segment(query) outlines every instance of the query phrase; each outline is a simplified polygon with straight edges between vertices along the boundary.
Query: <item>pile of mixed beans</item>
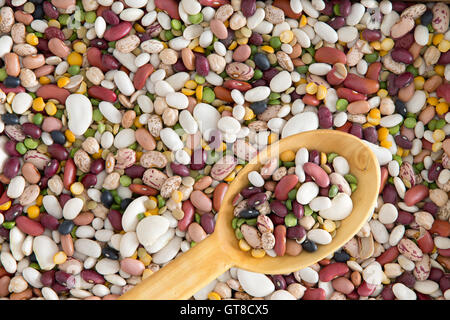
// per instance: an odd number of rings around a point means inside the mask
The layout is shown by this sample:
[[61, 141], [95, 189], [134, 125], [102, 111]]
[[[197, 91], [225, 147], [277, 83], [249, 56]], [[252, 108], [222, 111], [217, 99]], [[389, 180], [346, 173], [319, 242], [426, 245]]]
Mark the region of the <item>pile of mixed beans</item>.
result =
[[[285, 275], [265, 275], [232, 268], [193, 296], [198, 299], [450, 299], [450, 207], [448, 199], [450, 170], [450, 66], [449, 6], [444, 3], [420, 3], [366, 0], [353, 3], [347, 0], [123, 0], [1, 0], [0, 5], [0, 295], [1, 299], [115, 299], [213, 233], [218, 210], [229, 185], [241, 168], [261, 150], [283, 137], [318, 128], [345, 131], [362, 139], [374, 150], [381, 167], [381, 190], [371, 219], [344, 247], [310, 267]], [[338, 227], [317, 215], [305, 215], [295, 221], [308, 232]], [[294, 158], [293, 152], [281, 153], [273, 182], [287, 176]], [[294, 218], [274, 220], [275, 229], [294, 224]], [[257, 255], [271, 254], [270, 250], [259, 250]]]

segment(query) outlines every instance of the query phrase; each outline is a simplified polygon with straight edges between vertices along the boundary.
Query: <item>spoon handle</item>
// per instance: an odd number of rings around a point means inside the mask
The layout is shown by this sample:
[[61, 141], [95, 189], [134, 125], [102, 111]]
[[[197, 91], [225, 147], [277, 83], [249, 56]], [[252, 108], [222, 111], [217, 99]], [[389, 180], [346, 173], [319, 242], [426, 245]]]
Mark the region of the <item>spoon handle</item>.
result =
[[234, 265], [221, 245], [216, 233], [214, 233], [198, 244], [178, 257], [127, 292], [120, 297], [121, 300], [186, 300], [224, 272]]

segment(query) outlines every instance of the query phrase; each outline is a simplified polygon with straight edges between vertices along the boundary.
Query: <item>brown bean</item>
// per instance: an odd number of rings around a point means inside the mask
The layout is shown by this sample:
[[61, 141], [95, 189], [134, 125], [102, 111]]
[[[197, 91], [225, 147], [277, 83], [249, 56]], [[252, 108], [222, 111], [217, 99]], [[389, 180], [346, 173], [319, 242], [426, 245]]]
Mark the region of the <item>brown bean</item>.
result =
[[94, 218], [94, 214], [90, 212], [82, 212], [74, 219], [73, 220], [74, 224], [78, 226], [89, 225], [92, 221]]
[[6, 72], [9, 76], [16, 77], [20, 74], [20, 69], [21, 69], [19, 60], [19, 56], [15, 53], [10, 53], [4, 54], [5, 68]]
[[215, 188], [213, 194], [213, 207], [215, 211], [219, 211], [224, 197], [228, 189], [228, 184], [224, 182], [220, 182]]
[[333, 280], [332, 281], [332, 285], [334, 289], [342, 293], [347, 294], [351, 293], [354, 289], [354, 284], [348, 279], [344, 277], [339, 277]]
[[72, 236], [69, 234], [65, 234], [67, 235], [61, 235], [60, 237], [61, 245], [63, 250], [67, 256], [72, 256], [74, 253], [74, 246]]
[[274, 250], [278, 257], [279, 256], [284, 256], [286, 252], [286, 226], [284, 225], [277, 225], [274, 230], [275, 242]]

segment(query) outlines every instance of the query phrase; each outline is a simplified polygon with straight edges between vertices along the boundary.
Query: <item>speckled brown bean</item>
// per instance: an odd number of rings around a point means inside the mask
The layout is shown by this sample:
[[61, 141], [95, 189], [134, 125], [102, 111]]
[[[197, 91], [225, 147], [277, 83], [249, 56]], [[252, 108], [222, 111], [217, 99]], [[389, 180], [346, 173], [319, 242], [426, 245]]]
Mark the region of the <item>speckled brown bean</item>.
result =
[[286, 252], [286, 226], [282, 225], [277, 225], [274, 230], [275, 242], [274, 250], [278, 257], [279, 256], [284, 256]]
[[56, 66], [50, 65], [44, 65], [34, 70], [34, 71], [36, 78], [42, 77], [52, 73], [54, 71], [55, 67]]
[[30, 162], [26, 162], [22, 167], [22, 174], [26, 180], [28, 182], [31, 184], [36, 184], [40, 181], [41, 175], [37, 168], [31, 163]]
[[50, 51], [54, 54], [61, 58], [65, 59], [69, 54], [71, 51], [69, 47], [61, 40], [57, 38], [53, 38], [49, 40], [48, 45]]
[[45, 59], [44, 55], [40, 54], [34, 54], [36, 55], [31, 55], [27, 56], [22, 59], [22, 64], [24, 68], [32, 69], [36, 69], [43, 66], [45, 63]]
[[12, 293], [9, 298], [11, 300], [27, 300], [31, 298], [33, 294], [32, 290], [31, 288], [27, 288], [27, 289], [19, 293]]

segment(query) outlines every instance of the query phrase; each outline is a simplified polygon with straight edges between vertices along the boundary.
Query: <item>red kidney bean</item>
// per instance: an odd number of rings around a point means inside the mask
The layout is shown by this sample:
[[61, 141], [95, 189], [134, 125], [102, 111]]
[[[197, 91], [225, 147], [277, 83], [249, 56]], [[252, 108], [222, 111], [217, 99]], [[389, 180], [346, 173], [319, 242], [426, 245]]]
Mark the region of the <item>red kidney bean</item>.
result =
[[286, 206], [282, 201], [278, 200], [273, 200], [270, 204], [270, 208], [273, 213], [280, 217], [284, 217], [288, 214], [288, 210]]
[[42, 97], [44, 100], [55, 99], [59, 101], [60, 103], [65, 104], [65, 102], [70, 93], [67, 89], [58, 87], [57, 85], [53, 84], [49, 84], [39, 87], [39, 88], [36, 92], [36, 96]]
[[76, 178], [76, 173], [77, 169], [74, 162], [72, 158], [69, 158], [66, 162], [64, 169], [63, 183], [65, 188], [69, 191], [71, 184], [75, 182]]
[[249, 44], [252, 44], [258, 46], [262, 45], [263, 41], [262, 35], [258, 33], [253, 31], [251, 36], [250, 37], [248, 41]]
[[381, 295], [384, 301], [385, 300], [394, 300], [395, 298], [395, 296], [392, 289], [393, 284], [389, 284], [385, 286], [384, 285], [383, 291], [382, 289]]
[[411, 224], [414, 220], [414, 216], [411, 213], [401, 210], [398, 211], [398, 216], [396, 222], [396, 223], [400, 224], [407, 225]]
[[440, 269], [433, 267], [430, 270], [430, 274], [428, 278], [428, 280], [433, 280], [431, 281], [439, 282], [440, 279], [444, 276], [444, 272]]
[[387, 87], [389, 95], [394, 96], [398, 94], [399, 88], [395, 86], [395, 83], [396, 75], [392, 73], [389, 73], [387, 80]]
[[115, 70], [119, 69], [120, 65], [119, 61], [116, 58], [109, 54], [102, 54], [101, 59], [101, 63], [104, 67], [105, 69], [110, 70]]
[[252, 87], [253, 86], [249, 83], [243, 81], [231, 79], [224, 81], [223, 86], [226, 88], [231, 90], [236, 89], [244, 92], [250, 90]]
[[119, 211], [112, 209], [108, 212], [108, 213], [107, 217], [115, 231], [120, 231], [123, 229], [122, 224], [122, 217]]
[[412, 206], [428, 197], [429, 193], [429, 189], [426, 186], [422, 185], [417, 185], [413, 187], [406, 191], [404, 198], [404, 202], [405, 202], [407, 206]]
[[8, 159], [7, 160], [4, 165], [3, 170], [3, 174], [10, 179], [14, 178], [18, 173], [20, 169], [20, 158], [18, 157], [12, 157]]
[[56, 159], [51, 159], [47, 164], [45, 168], [44, 169], [44, 175], [49, 178], [56, 174], [57, 170], [58, 172], [59, 165], [59, 161]]
[[106, 101], [113, 103], [117, 100], [117, 95], [112, 90], [99, 86], [93, 86], [88, 89], [88, 95], [96, 99], [98, 99]]
[[204, 230], [207, 234], [210, 234], [214, 232], [215, 225], [215, 221], [214, 216], [212, 213], [206, 213], [201, 216], [201, 218], [200, 223]]
[[331, 111], [325, 106], [321, 106], [318, 110], [319, 123], [320, 127], [324, 129], [328, 129], [332, 127], [333, 123], [333, 120]]
[[[100, 68], [103, 72], [107, 72], [108, 70], [102, 63], [102, 53], [99, 49], [103, 49], [103, 50], [108, 48], [108, 44], [105, 42], [106, 47], [105, 48], [98, 46], [90, 47], [87, 51], [86, 56], [88, 61], [91, 66], [94, 66]], [[99, 41], [104, 41], [103, 39], [99, 39]], [[100, 42], [96, 42], [94, 43], [98, 43]]]
[[349, 103], [362, 100], [367, 100], [367, 96], [361, 93], [360, 93], [348, 88], [339, 88], [336, 90], [339, 98], [345, 99], [348, 100]]
[[224, 182], [220, 182], [215, 188], [213, 194], [213, 208], [215, 211], [219, 211], [220, 208], [224, 197], [228, 189], [228, 184]]
[[64, 294], [70, 290], [70, 289], [63, 285], [59, 283], [55, 282], [51, 287], [53, 291], [54, 291], [58, 294]]
[[264, 191], [261, 187], [257, 187], [252, 186], [248, 187], [247, 187], [242, 190], [241, 190], [240, 194], [245, 198], [248, 198], [257, 193], [264, 192]]
[[42, 226], [51, 230], [57, 230], [59, 225], [59, 223], [57, 219], [53, 216], [49, 214], [44, 213], [40, 215], [40, 222], [42, 225]]
[[345, 18], [350, 14], [351, 10], [351, 5], [352, 5], [350, 0], [341, 0], [337, 3], [339, 3], [339, 14], [340, 16]]
[[423, 294], [419, 292], [416, 292], [418, 300], [432, 300], [432, 299], [429, 295]]
[[381, 32], [378, 30], [363, 29], [362, 36], [365, 40], [370, 41], [377, 41], [381, 39]]
[[440, 57], [437, 63], [439, 65], [443, 65], [450, 64], [450, 51], [448, 51], [444, 53], [441, 53]]
[[439, 249], [437, 250], [439, 255], [445, 257], [450, 257], [450, 249]]
[[364, 94], [372, 94], [377, 92], [379, 88], [379, 84], [378, 81], [359, 76], [358, 75], [349, 73], [344, 81], [344, 86], [348, 88]]
[[396, 282], [399, 283], [401, 283], [410, 288], [413, 288], [416, 281], [416, 279], [412, 272], [408, 271], [404, 271], [400, 276], [396, 278]]
[[379, 76], [382, 66], [382, 64], [381, 63], [377, 61], [378, 62], [371, 63], [369, 66], [365, 76], [366, 76], [366, 78], [378, 81]]
[[382, 193], [383, 199], [383, 201], [386, 203], [396, 204], [398, 199], [398, 195], [395, 187], [391, 184], [386, 184], [383, 190], [383, 195]]
[[19, 204], [14, 204], [5, 212], [4, 213], [4, 217], [5, 221], [13, 221], [21, 214], [23, 210], [23, 206]]
[[171, 164], [170, 162], [170, 167], [172, 170], [174, 174], [184, 177], [189, 176], [190, 172], [189, 168], [185, 165], [173, 162]]
[[127, 21], [123, 21], [118, 24], [113, 26], [107, 30], [105, 31], [104, 36], [103, 36], [105, 40], [110, 41], [115, 41], [119, 40], [124, 37], [129, 33], [132, 28], [132, 24]]
[[36, 139], [40, 138], [42, 131], [38, 126], [32, 123], [28, 122], [23, 124], [22, 127], [24, 133], [34, 139]]
[[397, 246], [393, 246], [389, 248], [379, 256], [376, 259], [377, 262], [381, 264], [380, 265], [384, 266], [387, 263], [389, 263], [393, 261], [398, 257], [399, 253]]
[[247, 201], [247, 205], [251, 208], [255, 208], [254, 207], [259, 205], [267, 200], [267, 196], [266, 193], [263, 192], [252, 195]]
[[316, 150], [310, 150], [309, 153], [309, 157], [308, 162], [315, 163], [313, 164], [319, 165], [320, 163], [320, 153]]
[[306, 232], [305, 228], [300, 225], [295, 225], [297, 226], [287, 228], [286, 237], [289, 239], [302, 239], [306, 236]]
[[43, 10], [45, 14], [46, 15], [51, 19], [58, 19], [59, 15], [59, 13], [57, 9], [51, 2], [45, 1], [42, 4]]
[[450, 288], [450, 275], [448, 274], [446, 274], [442, 276], [439, 282], [440, 288], [442, 292], [444, 292]]
[[302, 99], [303, 102], [307, 105], [318, 106], [320, 104], [320, 100], [317, 99], [315, 95], [307, 94], [305, 94]]
[[94, 270], [87, 269], [83, 269], [80, 274], [83, 280], [89, 283], [94, 284], [104, 284], [105, 282], [105, 280], [103, 276]]
[[368, 141], [375, 144], [377, 142], [378, 138], [378, 133], [374, 127], [368, 127], [363, 129], [363, 138]]
[[67, 149], [62, 146], [58, 144], [53, 144], [49, 146], [48, 145], [47, 151], [51, 156], [57, 160], [62, 161], [67, 160], [67, 159], [69, 156]]
[[417, 240], [417, 244], [424, 254], [425, 253], [430, 253], [433, 251], [434, 247], [434, 243], [433, 239], [431, 235], [428, 231], [423, 228], [419, 228], [421, 233], [418, 239]]
[[16, 221], [16, 226], [23, 232], [29, 235], [34, 236], [38, 236], [44, 233], [45, 229], [39, 222], [32, 220], [29, 218], [25, 216], [20, 216], [16, 218], [15, 223]]
[[55, 280], [55, 276], [56, 270], [50, 270], [48, 271], [44, 271], [41, 276], [41, 282], [44, 286], [49, 287], [50, 287], [54, 284]]
[[290, 174], [292, 175], [287, 175], [285, 176], [277, 183], [274, 194], [276, 199], [283, 201], [287, 200], [289, 191], [290, 191], [294, 188], [298, 181], [298, 177], [294, 174]]
[[[93, 47], [103, 50], [104, 50], [108, 48], [108, 42], [103, 39], [96, 38], [90, 41], [90, 49], [89, 47], [88, 51]], [[100, 53], [101, 55], [101, 52]]]
[[0, 83], [0, 89], [6, 94], [7, 94], [11, 92], [16, 93], [16, 94], [21, 92], [25, 92], [25, 88], [21, 86], [20, 86], [13, 88], [6, 87], [3, 83]]
[[320, 288], [307, 288], [302, 298], [302, 300], [325, 300], [326, 296], [326, 293], [324, 289]]
[[281, 225], [277, 225], [274, 229], [275, 245], [273, 249], [277, 255], [278, 256], [284, 256], [284, 255], [286, 251], [286, 227], [287, 226], [279, 224]]
[[353, 123], [349, 132], [351, 134], [359, 138], [360, 139], [364, 138], [363, 137], [362, 127], [361, 124], [357, 123]]
[[198, 54], [200, 55], [196, 55], [195, 64], [197, 73], [202, 76], [207, 76], [209, 72], [210, 68], [209, 67], [209, 63], [206, 57], [202, 55]]
[[208, 6], [210, 7], [217, 8], [226, 4], [229, 4], [229, 1], [227, 0], [199, 0], [199, 3], [204, 6]]
[[21, 157], [21, 155], [16, 149], [16, 142], [12, 140], [7, 140], [4, 146], [4, 148], [5, 150], [8, 155], [14, 157]]
[[330, 281], [336, 277], [338, 276], [342, 276], [348, 272], [349, 270], [347, 264], [340, 262], [336, 262], [328, 265], [323, 268], [319, 271], [319, 277], [320, 281], [326, 282]]
[[57, 38], [63, 41], [65, 41], [66, 40], [64, 34], [61, 29], [59, 29], [55, 27], [47, 27], [44, 33], [47, 39]]
[[249, 17], [253, 16], [256, 11], [256, 0], [242, 0], [241, 3], [241, 10], [243, 15], [248, 18]]
[[178, 10], [178, 4], [179, 3], [174, 0], [155, 0], [155, 6], [160, 9], [166, 11], [171, 18], [180, 20], [180, 16]]
[[182, 219], [178, 221], [178, 229], [181, 231], [186, 231], [189, 225], [194, 221], [195, 209], [190, 200], [188, 199], [182, 203], [182, 209], [184, 213], [184, 215]]
[[394, 81], [395, 86], [398, 88], [402, 88], [408, 86], [413, 81], [414, 77], [412, 73], [408, 72], [404, 72], [396, 77]]
[[[141, 178], [146, 169], [146, 168], [143, 167], [138, 165], [134, 165], [130, 167], [129, 167], [124, 170], [126, 175], [133, 179], [137, 178]], [[91, 172], [97, 174], [102, 171], [103, 171], [103, 167], [100, 171], [98, 173], [93, 171], [91, 166]], [[102, 163], [103, 165], [103, 162]]]
[[428, 170], [428, 179], [431, 181], [436, 181], [443, 168], [441, 163], [434, 162]]
[[401, 48], [396, 48], [391, 51], [391, 56], [394, 61], [401, 62], [407, 64], [411, 64], [414, 60], [413, 56], [412, 55], [407, 49]]
[[39, 38], [38, 41], [38, 45], [37, 43], [36, 47], [40, 52], [47, 53], [49, 52], [48, 41], [48, 40], [43, 38]]
[[88, 172], [81, 180], [81, 182], [86, 189], [90, 188], [91, 187], [96, 185], [97, 181], [97, 177], [95, 174], [89, 173]]
[[268, 82], [270, 82], [271, 81], [273, 77], [275, 77], [280, 71], [274, 68], [269, 68], [263, 72], [263, 79]]
[[422, 210], [426, 211], [430, 213], [434, 216], [437, 214], [439, 207], [435, 204], [432, 202], [426, 202], [422, 208]]
[[116, 25], [120, 23], [120, 19], [119, 18], [115, 12], [111, 10], [104, 10], [101, 15], [105, 20], [107, 24], [112, 25]]
[[414, 42], [415, 42], [413, 33], [409, 32], [411, 33], [408, 33], [402, 37], [398, 39], [395, 39], [395, 42], [394, 49], [398, 48], [409, 49]]
[[301, 219], [304, 215], [304, 209], [303, 205], [298, 202], [296, 201], [298, 200], [294, 200], [293, 202], [292, 200], [292, 210], [296, 218]]
[[191, 160], [190, 169], [195, 170], [199, 170], [203, 169], [206, 165], [207, 155], [206, 151], [202, 148], [197, 148], [196, 150], [195, 148], [191, 155]]
[[159, 193], [158, 190], [155, 189], [151, 187], [145, 185], [135, 184], [131, 184], [129, 187], [129, 188], [132, 192], [140, 195], [153, 196], [157, 195]]
[[321, 167], [316, 164], [311, 162], [308, 162], [303, 165], [303, 168], [306, 174], [310, 175], [316, 183], [318, 185], [323, 188], [328, 187], [330, 183], [330, 180], [328, 174]]
[[333, 29], [337, 30], [345, 26], [345, 19], [342, 17], [333, 17], [328, 23]]
[[[154, 69], [154, 68], [152, 64], [146, 64], [140, 67], [139, 67], [135, 74], [133, 79], [133, 83], [135, 87], [138, 91], [145, 87], [145, 83], [148, 77], [153, 73]], [[177, 71], [180, 72], [182, 71]]]
[[435, 219], [431, 228], [429, 231], [432, 234], [436, 233], [444, 237], [449, 237], [450, 235], [450, 223], [447, 221], [436, 219]]
[[277, 290], [282, 290], [286, 289], [287, 284], [283, 276], [281, 275], [272, 275], [271, 278], [272, 282], [274, 283], [276, 291]]
[[[94, 174], [98, 174], [104, 170], [104, 160], [100, 158], [95, 160], [91, 163], [90, 172]], [[138, 176], [130, 176], [131, 175], [127, 172], [127, 169], [130, 169], [130, 168], [125, 169], [125, 174], [131, 177], [131, 178], [135, 178], [143, 176], [142, 175]], [[145, 169], [143, 168], [144, 170], [142, 171], [145, 171]]]
[[71, 196], [68, 194], [61, 194], [58, 199], [59, 202], [61, 207], [63, 208], [64, 207], [66, 202], [71, 199]]
[[367, 297], [371, 295], [375, 290], [376, 289], [376, 285], [370, 284], [365, 281], [363, 281], [361, 285], [358, 287], [357, 292], [359, 296]]

